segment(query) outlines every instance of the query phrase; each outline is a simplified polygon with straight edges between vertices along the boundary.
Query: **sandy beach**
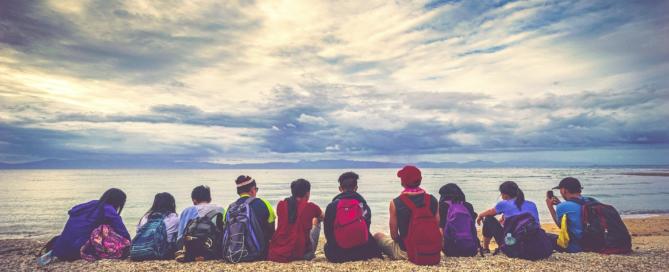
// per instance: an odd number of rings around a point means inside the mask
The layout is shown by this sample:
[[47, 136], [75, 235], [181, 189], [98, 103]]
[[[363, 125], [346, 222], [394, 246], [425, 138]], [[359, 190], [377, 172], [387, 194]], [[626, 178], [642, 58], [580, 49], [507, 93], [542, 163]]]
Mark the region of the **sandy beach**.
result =
[[[301, 261], [288, 264], [281, 264], [270, 262], [263, 262], [236, 264], [227, 264], [220, 261], [212, 261], [181, 264], [174, 261], [160, 261], [134, 262], [126, 260], [107, 260], [90, 263], [82, 260], [73, 262], [59, 262], [42, 269], [34, 264], [35, 255], [44, 241], [25, 239], [0, 240], [0, 270], [7, 271], [173, 271], [237, 271], [250, 269], [260, 271], [377, 271], [381, 270], [410, 271], [454, 270], [461, 271], [506, 271], [510, 270], [541, 271], [667, 271], [669, 264], [669, 215], [644, 217], [624, 220], [633, 236], [633, 253], [629, 255], [616, 255], [610, 256], [592, 253], [581, 253], [577, 254], [555, 253], [548, 259], [535, 262], [508, 258], [502, 255], [467, 258], [442, 258], [441, 266], [431, 267], [416, 266], [406, 261], [378, 260], [337, 264], [327, 262], [322, 251], [322, 241], [315, 261], [307, 262]], [[556, 228], [550, 225], [544, 225], [548, 232], [556, 232]]]

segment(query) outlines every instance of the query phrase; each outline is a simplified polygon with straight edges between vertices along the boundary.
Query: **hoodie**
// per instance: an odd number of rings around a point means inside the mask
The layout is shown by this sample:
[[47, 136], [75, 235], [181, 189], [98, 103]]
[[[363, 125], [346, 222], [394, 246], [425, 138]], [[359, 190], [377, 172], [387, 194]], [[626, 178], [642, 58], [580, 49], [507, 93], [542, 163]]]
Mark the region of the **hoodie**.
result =
[[103, 224], [109, 225], [118, 234], [130, 240], [130, 236], [120, 216], [117, 212], [115, 208], [106, 203], [101, 210], [98, 200], [93, 200], [86, 203], [80, 204], [74, 207], [68, 212], [69, 218], [61, 234], [55, 242], [53, 249], [53, 254], [60, 259], [70, 261], [80, 259], [80, 249], [89, 238], [92, 231], [99, 226]]

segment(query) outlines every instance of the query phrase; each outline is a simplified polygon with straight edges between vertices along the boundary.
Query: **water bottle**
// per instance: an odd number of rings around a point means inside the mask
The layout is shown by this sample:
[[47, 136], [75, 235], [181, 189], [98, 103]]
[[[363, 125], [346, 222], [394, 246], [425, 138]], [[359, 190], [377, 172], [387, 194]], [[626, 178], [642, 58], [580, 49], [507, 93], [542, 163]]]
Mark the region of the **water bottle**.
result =
[[507, 246], [512, 246], [516, 243], [516, 239], [510, 234], [512, 233], [507, 233], [505, 238], [504, 241]]

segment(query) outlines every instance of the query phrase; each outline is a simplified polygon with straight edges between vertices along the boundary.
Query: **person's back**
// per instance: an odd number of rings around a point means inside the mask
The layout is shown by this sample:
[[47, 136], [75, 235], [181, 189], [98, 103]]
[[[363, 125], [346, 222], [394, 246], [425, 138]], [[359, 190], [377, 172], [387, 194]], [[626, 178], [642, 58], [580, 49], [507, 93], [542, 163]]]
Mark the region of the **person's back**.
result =
[[151, 207], [140, 220], [137, 226], [137, 233], [135, 237], [132, 241], [132, 246], [130, 252], [130, 258], [134, 260], [167, 259], [173, 258], [177, 248], [176, 241], [178, 232], [179, 218], [176, 212], [176, 205], [174, 197], [166, 192], [155, 194], [153, 205]]
[[[236, 180], [237, 192], [240, 197], [229, 206], [224, 216], [225, 226], [223, 241], [223, 257], [232, 262], [264, 260], [267, 256], [269, 242], [275, 230], [275, 223], [276, 215], [270, 203], [263, 199], [257, 197], [258, 188], [254, 179], [249, 176], [241, 175]], [[239, 248], [235, 239], [252, 239], [254, 243], [254, 248]], [[252, 218], [245, 218], [248, 211]], [[244, 225], [242, 229], [235, 227]], [[235, 233], [238, 231], [244, 231], [244, 233]], [[246, 252], [248, 254], [240, 254]]]
[[194, 205], [184, 209], [181, 213], [179, 217], [179, 226], [177, 232], [177, 240], [181, 240], [184, 234], [186, 227], [191, 220], [201, 217], [203, 217], [210, 212], [215, 211], [222, 213], [226, 211], [220, 206], [215, 204], [211, 204], [211, 189], [209, 189], [209, 186], [201, 185], [196, 187], [195, 187], [191, 193], [191, 199]]
[[538, 212], [537, 205], [533, 202], [528, 200], [524, 200], [520, 208], [516, 204], [514, 199], [510, 199], [508, 200], [504, 200], [500, 201], [496, 204], [495, 209], [498, 214], [503, 214], [505, 218], [507, 218], [524, 213], [528, 213], [532, 215], [536, 221], [536, 222], [540, 222]]
[[285, 199], [279, 202], [276, 209], [278, 225], [270, 243], [268, 260], [272, 261], [281, 262], [289, 262], [295, 260], [310, 260], [314, 258], [320, 232], [320, 222], [323, 216], [321, 209], [315, 204], [309, 201], [311, 187], [309, 182], [303, 179], [299, 179], [291, 183], [291, 197]]
[[103, 224], [107, 224], [117, 233], [127, 239], [131, 238], [119, 214], [122, 209], [125, 202], [125, 195], [121, 190], [115, 189], [110, 189], [105, 192], [100, 200], [94, 200], [81, 204], [75, 206], [68, 212], [69, 218], [61, 234], [55, 241], [53, 247], [52, 254], [61, 260], [76, 260], [81, 258], [80, 253], [81, 248], [89, 238], [93, 230]]
[[[382, 258], [381, 251], [369, 230], [371, 223], [371, 210], [362, 196], [356, 192], [357, 190], [358, 175], [352, 172], [343, 173], [339, 178], [339, 185], [340, 194], [334, 197], [332, 201], [326, 208], [324, 222], [324, 232], [326, 240], [324, 251], [326, 257], [328, 261], [338, 263], [352, 261], [366, 260], [374, 258]], [[361, 235], [366, 235], [367, 241], [351, 241], [348, 237], [340, 237], [335, 232], [339, 231], [337, 224], [337, 217], [342, 217], [338, 212], [343, 200], [348, 203], [355, 203], [359, 206], [363, 227], [364, 228], [350, 231], [362, 231]], [[349, 222], [356, 225], [359, 222]], [[353, 235], [357, 237], [360, 235]]]
[[[580, 182], [576, 178], [568, 177], [561, 180], [558, 186], [551, 189], [559, 189], [562, 197], [567, 201], [560, 202], [558, 198], [547, 196], [546, 202], [550, 213], [558, 227], [562, 227], [561, 224], [563, 217], [566, 217], [566, 226], [568, 235], [570, 239], [566, 248], [558, 247], [557, 242], [555, 246], [556, 250], [571, 253], [581, 252], [582, 248], [580, 241], [582, 237], [583, 228], [582, 227], [582, 205], [578, 202], [585, 200], [581, 193], [582, 188]], [[557, 236], [552, 235], [552, 239], [557, 239]]]
[[[221, 222], [216, 222], [217, 219], [222, 219], [222, 214], [226, 211], [217, 204], [211, 204], [211, 191], [209, 186], [201, 185], [194, 188], [191, 193], [191, 197], [193, 205], [183, 210], [180, 214], [177, 237], [177, 250], [175, 254], [175, 259], [180, 262], [186, 262], [211, 258], [218, 256], [220, 245], [220, 232]], [[214, 239], [214, 243], [207, 243], [202, 240]], [[185, 240], [184, 237], [191, 237]], [[192, 239], [199, 237], [199, 239]]]
[[472, 205], [467, 201], [464, 193], [456, 183], [450, 183], [441, 187], [439, 191], [440, 197], [439, 202], [440, 228], [443, 232], [444, 243], [443, 249], [446, 256], [474, 256], [481, 248], [475, 225], [475, 219], [477, 216]]
[[397, 173], [404, 189], [399, 196], [392, 200], [389, 207], [390, 213], [389, 225], [390, 229], [390, 237], [378, 232], [375, 237], [384, 253], [393, 259], [407, 259], [414, 263], [424, 265], [439, 263], [441, 250], [441, 236], [439, 229], [438, 200], [420, 187], [422, 179], [420, 170], [413, 166], [406, 166]]

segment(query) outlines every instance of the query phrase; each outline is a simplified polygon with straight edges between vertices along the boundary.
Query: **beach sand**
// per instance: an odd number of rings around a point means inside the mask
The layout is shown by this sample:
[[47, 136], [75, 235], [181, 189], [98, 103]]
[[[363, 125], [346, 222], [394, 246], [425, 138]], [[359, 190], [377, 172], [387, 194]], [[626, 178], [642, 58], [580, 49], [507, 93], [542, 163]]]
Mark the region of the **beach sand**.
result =
[[[604, 255], [593, 253], [580, 253], [576, 254], [554, 253], [549, 259], [538, 261], [528, 261], [508, 258], [503, 255], [466, 258], [445, 257], [439, 266], [431, 267], [416, 266], [406, 261], [374, 260], [336, 264], [327, 262], [322, 251], [323, 242], [320, 242], [316, 260], [308, 262], [302, 261], [285, 264], [266, 262], [235, 264], [227, 264], [220, 261], [197, 262], [184, 264], [173, 261], [155, 261], [141, 262], [106, 260], [91, 263], [82, 260], [73, 262], [58, 262], [41, 269], [35, 263], [35, 255], [45, 241], [26, 239], [0, 240], [0, 270], [5, 271], [297, 271], [408, 271], [425, 271], [444, 270], [467, 271], [507, 271], [511, 270], [536, 271], [669, 271], [669, 215], [645, 217], [624, 220], [633, 236], [633, 253], [628, 255]], [[555, 233], [558, 229], [550, 225], [544, 225], [547, 231]]]

